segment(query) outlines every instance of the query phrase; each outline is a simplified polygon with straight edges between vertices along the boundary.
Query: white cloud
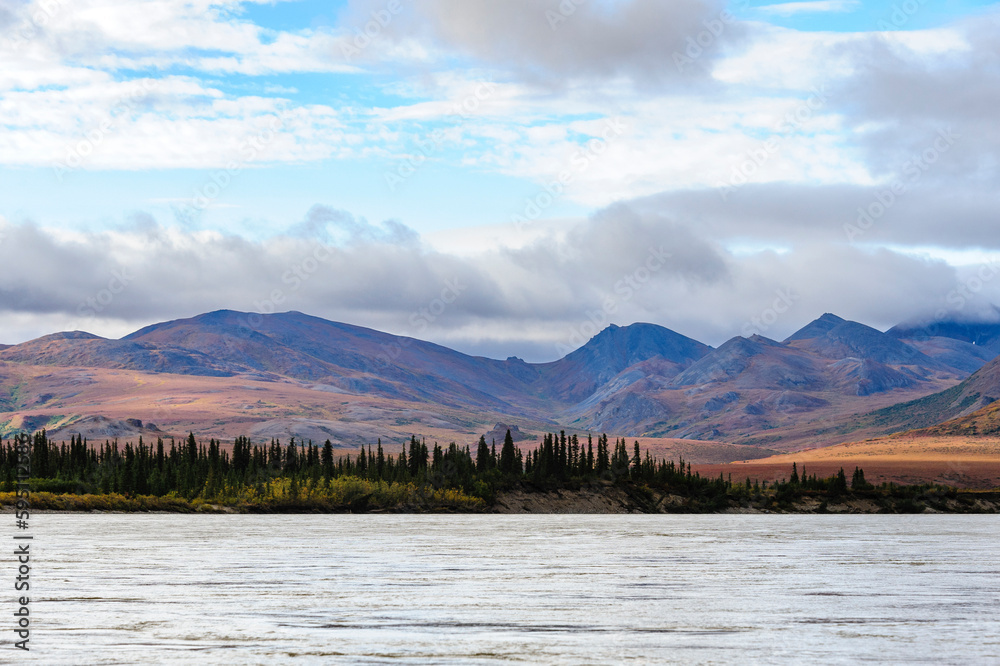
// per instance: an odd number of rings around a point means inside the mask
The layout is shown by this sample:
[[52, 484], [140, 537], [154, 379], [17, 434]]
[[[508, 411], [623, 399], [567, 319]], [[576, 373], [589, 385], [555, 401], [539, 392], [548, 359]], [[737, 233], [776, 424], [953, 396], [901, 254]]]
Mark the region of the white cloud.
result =
[[76, 169], [221, 168], [235, 162], [245, 169], [271, 163], [319, 160], [349, 150], [349, 133], [336, 110], [324, 106], [296, 107], [281, 99], [247, 96], [232, 99], [185, 76], [117, 82], [108, 80], [72, 88], [9, 92], [0, 102], [3, 113], [4, 138], [0, 143], [0, 163], [33, 166], [49, 166], [62, 176]]

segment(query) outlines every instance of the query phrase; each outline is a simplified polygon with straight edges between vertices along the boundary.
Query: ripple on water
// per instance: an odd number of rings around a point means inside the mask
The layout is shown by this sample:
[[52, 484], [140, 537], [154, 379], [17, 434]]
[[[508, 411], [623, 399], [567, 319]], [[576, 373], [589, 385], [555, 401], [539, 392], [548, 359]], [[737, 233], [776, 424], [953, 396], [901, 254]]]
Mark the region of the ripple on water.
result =
[[997, 663], [1000, 626], [995, 609], [1000, 601], [996, 519], [988, 516], [696, 516], [262, 516], [78, 515], [48, 514], [37, 520], [38, 581], [34, 586], [32, 651], [26, 663], [272, 663], [295, 657], [304, 663], [493, 663], [511, 661], [577, 664], [662, 661], [726, 663], [736, 660], [773, 663], [880, 661], [888, 662]]

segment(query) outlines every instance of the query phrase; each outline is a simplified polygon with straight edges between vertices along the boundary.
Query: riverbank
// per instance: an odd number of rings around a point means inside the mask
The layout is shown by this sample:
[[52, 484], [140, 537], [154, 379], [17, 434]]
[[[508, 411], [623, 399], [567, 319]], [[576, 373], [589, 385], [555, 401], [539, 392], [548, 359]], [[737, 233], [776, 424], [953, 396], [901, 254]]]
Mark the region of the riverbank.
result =
[[585, 488], [577, 490], [540, 490], [522, 489], [499, 494], [491, 510], [497, 513], [517, 514], [602, 513], [614, 514], [659, 513], [828, 514], [933, 513], [1000, 513], [1000, 491], [964, 491], [936, 488], [910, 493], [899, 487], [892, 490], [874, 489], [867, 491], [838, 494], [805, 491], [793, 494], [770, 492], [727, 497], [724, 501], [712, 500], [708, 502], [695, 498], [633, 486], [611, 486], [603, 488]]
[[[309, 498], [226, 502], [170, 497], [36, 493], [30, 497], [31, 512], [160, 513], [415, 513], [579, 514], [702, 513], [785, 514], [974, 513], [1000, 513], [1000, 491], [964, 491], [940, 487], [895, 487], [843, 493], [804, 490], [797, 492], [753, 491], [730, 493], [723, 497], [688, 497], [631, 483], [599, 483], [577, 488], [538, 488], [526, 484], [498, 493], [492, 503], [453, 492], [434, 491], [410, 494], [391, 503], [373, 501], [371, 496], [363, 495], [339, 502], [324, 498]], [[12, 512], [15, 499], [13, 493], [0, 493], [0, 510]]]

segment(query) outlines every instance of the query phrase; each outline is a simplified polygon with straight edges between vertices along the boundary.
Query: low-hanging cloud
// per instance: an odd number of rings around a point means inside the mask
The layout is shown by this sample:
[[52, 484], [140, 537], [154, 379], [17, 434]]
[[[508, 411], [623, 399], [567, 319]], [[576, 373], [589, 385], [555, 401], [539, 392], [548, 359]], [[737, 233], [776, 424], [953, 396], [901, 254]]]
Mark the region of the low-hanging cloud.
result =
[[[550, 361], [606, 325], [651, 321], [715, 345], [741, 332], [781, 297], [783, 315], [756, 331], [779, 339], [826, 310], [882, 327], [956, 306], [968, 317], [1000, 301], [1000, 280], [957, 270], [942, 262], [844, 243], [799, 242], [782, 251], [733, 252], [717, 241], [719, 227], [700, 224], [699, 217], [668, 202], [647, 200], [633, 205], [618, 204], [577, 223], [564, 234], [546, 236], [520, 248], [487, 248], [472, 257], [434, 251], [400, 223], [374, 225], [343, 211], [317, 205], [287, 233], [260, 242], [214, 232], [187, 232], [162, 227], [145, 215], [114, 232], [66, 234], [28, 222], [3, 225], [6, 270], [0, 276], [0, 307], [9, 321], [35, 321], [34, 327], [6, 328], [8, 344], [55, 330], [38, 330], [39, 323], [100, 333], [225, 308], [260, 313], [293, 310], [447, 344], [468, 352]], [[336, 239], [330, 230], [350, 232]]]

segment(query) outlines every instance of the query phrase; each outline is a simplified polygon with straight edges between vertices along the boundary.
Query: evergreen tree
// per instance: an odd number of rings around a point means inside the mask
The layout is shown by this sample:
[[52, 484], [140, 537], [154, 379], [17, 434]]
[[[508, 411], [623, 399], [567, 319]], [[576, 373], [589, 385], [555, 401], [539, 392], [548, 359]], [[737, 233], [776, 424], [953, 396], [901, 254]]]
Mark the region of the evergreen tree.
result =
[[852, 476], [851, 488], [856, 491], [859, 490], [866, 490], [872, 487], [865, 479], [863, 470], [857, 466]]
[[198, 445], [193, 432], [190, 432], [187, 441], [187, 459], [190, 464], [194, 464], [198, 458]]
[[323, 446], [322, 458], [323, 476], [330, 479], [334, 473], [334, 463], [332, 442], [327, 438]]
[[846, 476], [843, 468], [840, 468], [830, 487], [831, 491], [835, 494], [841, 494], [846, 493], [848, 489], [847, 484]]
[[421, 466], [421, 446], [414, 436], [411, 435], [409, 459], [409, 470], [411, 477], [416, 478], [420, 472]]
[[285, 453], [285, 459], [284, 470], [286, 473], [293, 474], [298, 470], [299, 466], [297, 447], [293, 436], [290, 440]]
[[516, 463], [517, 465], [515, 448], [510, 430], [508, 429], [505, 436], [500, 458], [500, 463], [499, 467], [501, 472], [506, 475], [512, 474], [516, 471], [520, 473], [521, 470], [515, 470]]
[[364, 445], [361, 446], [356, 465], [358, 476], [362, 477], [366, 476], [367, 468], [367, 458]]
[[490, 450], [485, 440], [485, 436], [481, 435], [478, 443], [476, 461], [476, 469], [479, 474], [482, 474], [491, 469], [492, 457]]

